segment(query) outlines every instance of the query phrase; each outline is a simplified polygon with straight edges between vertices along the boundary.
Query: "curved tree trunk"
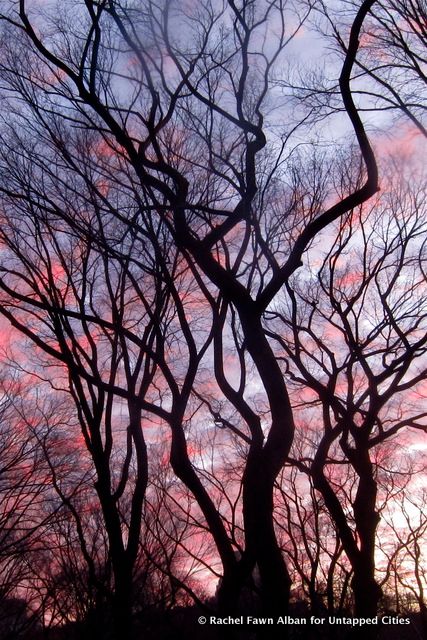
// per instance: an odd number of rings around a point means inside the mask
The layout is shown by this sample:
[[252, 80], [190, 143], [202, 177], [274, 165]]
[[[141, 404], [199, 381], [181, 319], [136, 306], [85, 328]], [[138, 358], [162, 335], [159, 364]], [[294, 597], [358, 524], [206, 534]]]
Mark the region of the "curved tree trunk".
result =
[[[274, 529], [274, 483], [287, 458], [292, 443], [294, 431], [293, 417], [288, 395], [282, 372], [263, 331], [260, 318], [254, 314], [254, 310], [241, 307], [239, 310], [248, 350], [254, 362], [268, 398], [271, 416], [271, 424], [265, 444], [254, 441], [251, 446], [244, 477], [243, 507], [247, 550], [253, 554], [260, 574], [262, 615], [275, 618], [285, 615], [288, 611], [291, 581]], [[273, 625], [262, 631], [260, 637], [284, 637], [284, 628]]]

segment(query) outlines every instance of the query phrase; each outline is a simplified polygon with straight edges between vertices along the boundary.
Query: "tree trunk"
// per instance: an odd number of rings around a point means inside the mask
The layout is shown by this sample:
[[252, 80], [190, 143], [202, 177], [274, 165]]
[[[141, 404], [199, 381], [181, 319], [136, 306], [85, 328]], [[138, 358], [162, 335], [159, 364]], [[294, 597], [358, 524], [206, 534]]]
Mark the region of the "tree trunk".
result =
[[288, 612], [291, 582], [281, 549], [278, 544], [274, 529], [273, 510], [273, 498], [274, 478], [264, 460], [263, 451], [249, 461], [245, 474], [243, 495], [246, 544], [249, 554], [253, 554], [259, 572], [260, 582], [261, 609], [260, 616], [274, 618], [274, 624], [264, 626], [258, 630], [257, 638], [286, 638], [286, 632], [283, 626], [276, 624], [278, 616], [285, 616]]
[[287, 458], [293, 439], [294, 430], [293, 415], [287, 390], [281, 370], [263, 331], [260, 319], [253, 313], [253, 309], [241, 305], [239, 311], [248, 351], [253, 359], [267, 395], [271, 414], [271, 426], [264, 445], [260, 439], [253, 437], [243, 481], [243, 509], [247, 550], [254, 555], [260, 576], [262, 616], [274, 618], [274, 625], [265, 626], [259, 633], [259, 638], [284, 638], [286, 633], [282, 625], [277, 626], [277, 617], [286, 615], [288, 611], [291, 581], [274, 529], [274, 483]]
[[351, 585], [354, 597], [354, 615], [357, 617], [376, 617], [378, 610], [378, 604], [382, 596], [382, 591], [375, 579], [372, 571], [370, 567], [363, 567], [363, 565], [355, 570]]
[[355, 615], [359, 617], [373, 617], [377, 615], [379, 601], [382, 596], [382, 591], [375, 579], [375, 537], [380, 518], [376, 510], [377, 490], [377, 483], [373, 475], [373, 470], [368, 448], [366, 444], [357, 451], [353, 451], [349, 458], [359, 476], [359, 483], [355, 500], [353, 506], [355, 521], [360, 548], [357, 560], [353, 567], [354, 573], [352, 584], [355, 606]]
[[115, 588], [112, 606], [113, 628], [113, 636], [114, 640], [132, 640], [133, 619], [132, 614], [132, 575], [125, 569], [115, 570]]

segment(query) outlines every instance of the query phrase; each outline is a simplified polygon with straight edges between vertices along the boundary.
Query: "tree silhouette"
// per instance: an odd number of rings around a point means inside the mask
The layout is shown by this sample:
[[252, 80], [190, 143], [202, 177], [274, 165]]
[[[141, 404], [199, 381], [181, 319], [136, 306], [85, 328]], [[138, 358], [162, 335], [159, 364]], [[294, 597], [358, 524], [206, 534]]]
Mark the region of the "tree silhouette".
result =
[[[288, 374], [303, 391], [311, 390], [311, 398], [302, 405], [314, 425], [309, 436], [311, 447], [292, 458], [299, 468], [310, 475], [332, 518], [353, 571], [352, 586], [354, 594], [356, 616], [375, 617], [381, 592], [375, 581], [375, 558], [376, 532], [380, 517], [377, 509], [379, 472], [376, 460], [378, 448], [404, 429], [427, 432], [426, 409], [414, 399], [421, 390], [425, 375], [427, 301], [425, 293], [425, 196], [423, 188], [412, 173], [410, 183], [402, 176], [399, 182], [392, 172], [389, 187], [374, 205], [354, 211], [338, 225], [335, 240], [321, 258], [319, 268], [307, 266], [305, 277], [290, 281], [288, 286], [289, 302], [285, 301], [281, 310], [269, 312], [272, 322], [271, 335], [281, 347], [288, 362]], [[347, 464], [356, 476], [356, 481], [343, 480], [340, 476]]]
[[[94, 486], [103, 516], [113, 571], [115, 632], [119, 638], [131, 637], [133, 573], [137, 565], [148, 476], [147, 433], [153, 424], [170, 442], [170, 465], [198, 505], [223, 566], [217, 605], [222, 613], [236, 613], [240, 593], [257, 568], [263, 612], [271, 616], [286, 613], [291, 580], [275, 530], [274, 499], [276, 480], [291, 452], [296, 416], [291, 395], [296, 381], [314, 390], [325, 409], [324, 430], [309, 471], [332, 516], [352, 567], [357, 614], [366, 615], [375, 609], [379, 593], [373, 575], [376, 485], [370, 450], [407, 423], [406, 417], [389, 424], [380, 413], [390, 398], [410, 387], [405, 377], [425, 344], [413, 337], [423, 321], [411, 323], [422, 304], [417, 283], [396, 301], [392, 289], [402, 263], [414, 272], [423, 268], [411, 254], [408, 264], [402, 248], [421, 233], [422, 222], [404, 224], [396, 215], [394, 231], [385, 229], [380, 253], [370, 252], [365, 244], [363, 204], [378, 191], [377, 163], [353, 96], [364, 23], [375, 2], [366, 0], [353, 9], [341, 67], [333, 67], [343, 112], [352, 130], [353, 146], [322, 151], [317, 144], [301, 145], [298, 136], [311, 122], [303, 117], [296, 126], [283, 123], [282, 96], [275, 92], [288, 46], [311, 12], [303, 3], [292, 6], [280, 0], [179, 3], [84, 1], [63, 8], [51, 2], [42, 9], [24, 1], [2, 3], [2, 95], [7, 108], [2, 120], [2, 144], [0, 312], [34, 346], [38, 359], [37, 374], [72, 398], [80, 431], [94, 470]], [[244, 454], [240, 473], [242, 526], [239, 555], [224, 513], [218, 507], [188, 445], [188, 435], [195, 424], [201, 433], [211, 427], [242, 439]], [[351, 529], [329, 481], [331, 447], [358, 475], [359, 491], [353, 500], [355, 529]], [[367, 277], [345, 289], [339, 261], [353, 237], [361, 237]], [[373, 291], [386, 316], [360, 344], [356, 322], [368, 289]], [[331, 315], [347, 348], [342, 365], [334, 362], [329, 345], [315, 331]], [[325, 243], [324, 261], [313, 284], [305, 287], [306, 267], [317, 254], [317, 240]], [[371, 373], [372, 343], [384, 338], [381, 373]], [[353, 391], [345, 400], [336, 385], [339, 375]], [[359, 374], [368, 378], [368, 392], [358, 396]], [[321, 375], [307, 369], [305, 358], [311, 358]], [[285, 304], [292, 313], [287, 317], [275, 310]], [[312, 142], [319, 133], [314, 123], [309, 135]]]

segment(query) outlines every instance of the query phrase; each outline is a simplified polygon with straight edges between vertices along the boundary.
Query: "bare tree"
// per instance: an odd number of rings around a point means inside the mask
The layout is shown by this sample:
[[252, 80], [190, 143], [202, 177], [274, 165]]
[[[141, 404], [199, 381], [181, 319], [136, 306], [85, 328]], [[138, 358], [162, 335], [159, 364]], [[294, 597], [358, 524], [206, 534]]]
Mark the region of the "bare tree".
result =
[[[2, 205], [5, 221], [2, 230], [1, 313], [48, 357], [46, 363], [73, 397], [85, 443], [96, 470], [96, 488], [108, 534], [115, 583], [117, 636], [129, 636], [131, 576], [137, 553], [147, 475], [146, 446], [141, 425], [145, 416], [171, 426], [171, 467], [196, 498], [221, 557], [224, 572], [219, 606], [233, 612], [241, 589], [257, 564], [265, 613], [283, 614], [289, 597], [290, 579], [274, 530], [273, 503], [275, 480], [288, 456], [293, 439], [294, 419], [286, 379], [263, 323], [267, 310], [301, 265], [302, 256], [320, 232], [371, 197], [378, 189], [375, 157], [353, 99], [350, 83], [362, 25], [374, 0], [364, 0], [355, 15], [338, 81], [342, 102], [354, 132], [360, 156], [358, 176], [347, 181], [345, 191], [328, 184], [327, 189], [303, 193], [290, 158], [295, 150], [290, 132], [277, 131], [272, 80], [281, 63], [285, 49], [308, 15], [303, 5], [289, 6], [282, 1], [201, 2], [196, 8], [174, 2], [78, 2], [60, 12], [54, 2], [39, 13], [36, 5], [22, 1], [2, 4], [3, 60], [0, 70], [8, 112], [3, 118]], [[247, 447], [243, 474], [242, 505], [245, 545], [238, 561], [226, 529], [188, 455], [185, 430], [186, 413], [202, 360], [210, 358], [226, 410], [216, 421], [243, 434]], [[231, 383], [224, 358], [230, 338], [238, 355], [238, 383]], [[248, 398], [247, 387], [256, 381], [262, 396], [262, 410]], [[123, 522], [119, 503], [130, 496], [132, 506], [129, 519]], [[226, 419], [232, 408], [238, 425]], [[135, 454], [137, 465], [131, 474], [130, 460]], [[350, 166], [354, 152], [344, 158]]]
[[[423, 433], [427, 432], [426, 407], [416, 399], [426, 375], [426, 341], [427, 301], [425, 289], [425, 192], [411, 174], [411, 180], [390, 178], [390, 187], [373, 207], [354, 210], [339, 224], [334, 242], [326, 253], [319, 252], [319, 266], [308, 265], [303, 275], [288, 284], [289, 303], [270, 313], [272, 324], [271, 335], [281, 347], [286, 369], [300, 390], [294, 399], [315, 428], [312, 437], [315, 447], [293, 457], [294, 463], [312, 477], [314, 486], [322, 496], [336, 527], [353, 571], [352, 586], [354, 594], [356, 616], [374, 616], [382, 593], [375, 579], [375, 538], [380, 516], [378, 512], [378, 485], [382, 460], [379, 447], [388, 440], [394, 441], [401, 430], [410, 429]], [[344, 481], [340, 476], [347, 466], [356, 474], [356, 482]]]
[[[311, 476], [300, 472], [299, 465], [291, 465], [283, 470], [278, 479], [275, 513], [276, 525], [283, 550], [293, 573], [293, 591], [295, 600], [308, 603], [311, 612], [319, 617], [327, 611], [331, 615], [342, 614], [349, 610], [349, 594], [352, 569], [344, 552], [343, 546], [335, 525], [325, 505], [322, 497], [317, 494]], [[301, 460], [306, 459], [311, 446], [306, 441], [301, 448]]]
[[[95, 472], [94, 484], [103, 513], [114, 575], [114, 606], [117, 634], [123, 634], [130, 623], [132, 576], [139, 549], [143, 504], [148, 475], [146, 447], [141, 421], [157, 418], [173, 424], [171, 413], [184, 411], [200, 355], [196, 347], [189, 355], [189, 371], [183, 373], [182, 360], [176, 350], [171, 361], [165, 351], [167, 341], [173, 341], [180, 326], [178, 309], [183, 308], [171, 279], [184, 277], [178, 260], [169, 272], [170, 286], [167, 293], [160, 273], [147, 283], [152, 267], [148, 265], [145, 272], [129, 266], [132, 256], [132, 243], [126, 247], [129, 256], [116, 259], [94, 252], [90, 242], [84, 243], [62, 224], [31, 213], [32, 202], [25, 227], [11, 223], [3, 238], [14, 266], [3, 270], [4, 312], [18, 328], [46, 354], [44, 367], [55, 371], [54, 387], [69, 394], [74, 404], [83, 445], [88, 449]], [[185, 468], [177, 471], [192, 479], [194, 472], [185, 469], [186, 457], [182, 426], [178, 421], [172, 444], [177, 450], [174, 454]], [[61, 489], [55, 464], [51, 464], [52, 477], [58, 494], [69, 509], [75, 510], [69, 496]], [[80, 542], [94, 582], [95, 570], [90, 554], [86, 553], [83, 533], [79, 532]], [[195, 489], [205, 495], [203, 488], [196, 478]], [[74, 515], [77, 524], [81, 515], [76, 511]], [[54, 380], [39, 370], [39, 376]], [[138, 251], [138, 265], [143, 253]]]

